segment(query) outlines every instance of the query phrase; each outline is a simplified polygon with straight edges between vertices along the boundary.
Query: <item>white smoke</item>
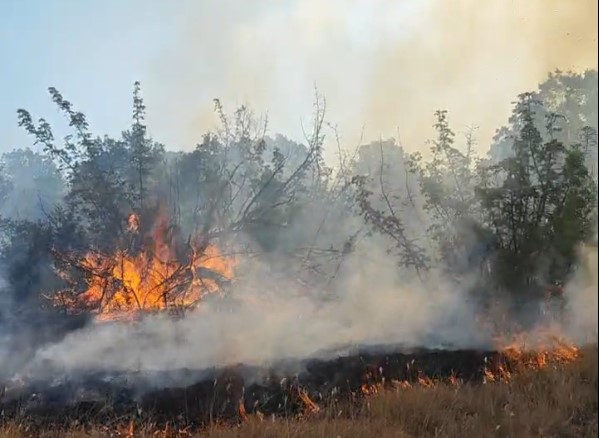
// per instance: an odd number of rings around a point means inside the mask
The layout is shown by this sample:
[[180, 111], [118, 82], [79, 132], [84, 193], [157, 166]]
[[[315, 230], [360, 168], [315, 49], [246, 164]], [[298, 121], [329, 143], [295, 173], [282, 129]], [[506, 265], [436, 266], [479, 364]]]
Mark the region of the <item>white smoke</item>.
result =
[[419, 283], [402, 283], [393, 260], [385, 254], [369, 254], [376, 257], [376, 267], [357, 257], [350, 257], [338, 278], [344, 278], [336, 286], [341, 292], [336, 299], [326, 301], [305, 296], [292, 281], [268, 281], [273, 271], [255, 269], [251, 278], [245, 276], [239, 279], [233, 289], [234, 302], [221, 301], [207, 302], [181, 319], [174, 320], [164, 316], [149, 316], [135, 324], [99, 323], [69, 334], [64, 340], [40, 350], [32, 363], [33, 368], [51, 365], [65, 371], [86, 369], [131, 370], [201, 368], [238, 363], [255, 364], [287, 358], [303, 358], [320, 351], [348, 345], [401, 344], [406, 346], [427, 345], [432, 347], [452, 344], [464, 347], [485, 345], [486, 340], [476, 327], [474, 319], [474, 308], [468, 305], [462, 292], [442, 281], [430, 281], [426, 287]]

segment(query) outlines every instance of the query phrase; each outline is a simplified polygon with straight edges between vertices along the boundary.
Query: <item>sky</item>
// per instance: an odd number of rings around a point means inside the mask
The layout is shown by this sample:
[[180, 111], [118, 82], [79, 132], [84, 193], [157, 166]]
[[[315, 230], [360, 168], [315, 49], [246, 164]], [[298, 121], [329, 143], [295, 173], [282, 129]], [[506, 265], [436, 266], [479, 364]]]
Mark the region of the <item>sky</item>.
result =
[[455, 0], [450, 2], [438, 0], [255, 0], [180, 0], [172, 3], [156, 0], [100, 1], [58, 0], [0, 0], [0, 152], [31, 145], [31, 141], [17, 125], [16, 110], [21, 107], [56, 124], [58, 134], [66, 132], [63, 122], [50, 100], [46, 89], [52, 85], [88, 117], [94, 133], [116, 135], [130, 123], [132, 82], [141, 80], [150, 134], [170, 148], [190, 150], [215, 123], [212, 99], [218, 97], [230, 112], [239, 104], [249, 104], [257, 114], [268, 114], [270, 133], [281, 132], [299, 141], [310, 122], [315, 86], [327, 100], [327, 121], [338, 127], [344, 147], [353, 148], [359, 141], [394, 136], [409, 150], [420, 150], [432, 135], [433, 111], [448, 108], [453, 129], [459, 134], [476, 125], [481, 149], [487, 147], [495, 129], [506, 121], [516, 94], [534, 88], [551, 70], [597, 68], [597, 2], [592, 0]]

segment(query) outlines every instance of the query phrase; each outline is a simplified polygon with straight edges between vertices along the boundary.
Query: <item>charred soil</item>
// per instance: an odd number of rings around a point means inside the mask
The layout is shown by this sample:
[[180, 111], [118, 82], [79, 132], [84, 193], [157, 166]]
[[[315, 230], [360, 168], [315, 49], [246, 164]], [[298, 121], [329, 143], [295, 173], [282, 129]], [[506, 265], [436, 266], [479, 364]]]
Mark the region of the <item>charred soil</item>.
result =
[[597, 349], [593, 347], [580, 352], [573, 360], [562, 361], [563, 355], [465, 350], [419, 350], [393, 352], [369, 349], [352, 355], [330, 359], [274, 364], [270, 367], [233, 366], [222, 369], [152, 373], [89, 373], [6, 386], [0, 402], [5, 431], [34, 435], [74, 431], [120, 436], [169, 435], [202, 432], [217, 436], [359, 436], [369, 430], [380, 430], [384, 436], [457, 436], [461, 433], [497, 433], [501, 436], [554, 436], [562, 431], [575, 431], [580, 437], [597, 430]]

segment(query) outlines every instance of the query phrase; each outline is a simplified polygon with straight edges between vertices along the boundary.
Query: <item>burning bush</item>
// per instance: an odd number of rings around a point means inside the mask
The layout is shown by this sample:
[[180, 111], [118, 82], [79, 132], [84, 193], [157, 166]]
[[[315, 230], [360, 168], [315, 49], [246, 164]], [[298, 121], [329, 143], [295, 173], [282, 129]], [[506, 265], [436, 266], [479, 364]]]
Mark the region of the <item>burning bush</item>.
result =
[[[180, 237], [169, 224], [168, 217], [162, 212], [158, 217], [150, 233], [143, 234], [138, 216], [132, 212], [128, 219], [129, 248], [117, 250], [113, 255], [92, 250], [80, 258], [74, 258], [57, 253], [58, 258], [66, 262], [69, 269], [61, 272], [62, 277], [72, 286], [68, 289], [60, 291], [52, 298], [55, 305], [65, 307], [68, 312], [93, 312], [98, 320], [130, 319], [140, 312], [164, 311], [177, 313], [192, 308], [207, 294], [219, 293], [232, 279], [235, 260], [222, 255], [218, 247], [205, 241], [200, 237], [192, 237], [181, 247]], [[79, 292], [77, 280], [70, 274], [70, 270], [75, 270], [84, 274], [86, 290]]]

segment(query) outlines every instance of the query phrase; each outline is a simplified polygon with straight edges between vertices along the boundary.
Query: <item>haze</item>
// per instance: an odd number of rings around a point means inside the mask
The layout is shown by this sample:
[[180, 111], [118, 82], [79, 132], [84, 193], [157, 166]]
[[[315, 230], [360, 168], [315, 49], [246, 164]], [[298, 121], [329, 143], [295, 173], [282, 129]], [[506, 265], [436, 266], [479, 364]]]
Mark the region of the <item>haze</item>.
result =
[[25, 106], [36, 116], [57, 117], [45, 89], [53, 85], [89, 116], [94, 132], [115, 135], [127, 126], [130, 116], [130, 96], [133, 80], [141, 80], [148, 110], [148, 123], [153, 137], [173, 148], [191, 149], [214, 123], [212, 98], [220, 97], [229, 110], [242, 102], [269, 114], [270, 132], [282, 132], [296, 139], [302, 139], [302, 122], [308, 123], [315, 84], [328, 101], [328, 120], [338, 125], [346, 147], [356, 146], [363, 128], [364, 140], [400, 135], [403, 145], [410, 150], [420, 149], [431, 135], [432, 113], [437, 108], [447, 108], [456, 131], [479, 125], [477, 133], [479, 146], [486, 149], [495, 129], [506, 121], [512, 105], [508, 97], [533, 88], [553, 69], [578, 71], [597, 67], [597, 3], [591, 0], [461, 1], [408, 0], [398, 1], [287, 0], [283, 1], [127, 1], [80, 2], [75, 0], [31, 1], [4, 0], [0, 5], [0, 82], [3, 88], [0, 103], [0, 151], [32, 145], [17, 126], [15, 109]]

